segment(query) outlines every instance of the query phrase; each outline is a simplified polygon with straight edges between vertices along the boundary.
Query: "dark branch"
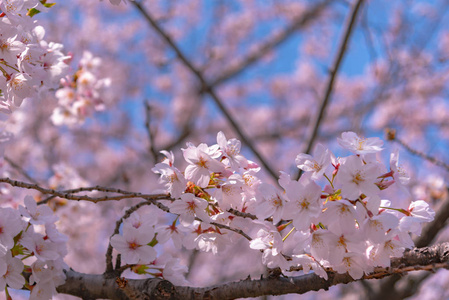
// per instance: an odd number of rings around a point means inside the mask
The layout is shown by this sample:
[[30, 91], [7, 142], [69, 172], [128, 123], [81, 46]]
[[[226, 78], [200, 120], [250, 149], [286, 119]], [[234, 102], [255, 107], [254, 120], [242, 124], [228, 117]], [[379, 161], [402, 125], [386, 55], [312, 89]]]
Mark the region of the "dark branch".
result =
[[[74, 190], [59, 191], [42, 187], [40, 185], [23, 182], [15, 180], [6, 177], [4, 178], [0, 178], [0, 182], [6, 183], [12, 186], [22, 188], [35, 190], [41, 192], [42, 194], [46, 194], [62, 198], [69, 200], [82, 201], [80, 200], [89, 201], [95, 203], [99, 202], [135, 198], [141, 198], [150, 201], [166, 199], [170, 199], [169, 195], [165, 194], [147, 194], [126, 192], [120, 189], [95, 187], [72, 189]], [[93, 190], [104, 191], [106, 192], [119, 193], [122, 195], [114, 195], [110, 196], [108, 195], [100, 197], [92, 197], [85, 195], [75, 195], [73, 194], [82, 191], [91, 191]]]
[[[221, 284], [204, 288], [174, 286], [166, 280], [158, 279], [130, 280], [121, 278], [111, 278], [106, 275], [99, 275], [83, 274], [70, 270], [66, 272], [67, 280], [65, 284], [57, 288], [58, 292], [78, 296], [84, 299], [106, 298], [113, 299], [226, 299], [253, 297], [265, 295], [280, 295], [292, 293], [299, 294], [325, 289], [338, 284], [343, 284], [355, 281], [347, 274], [339, 274], [332, 272], [328, 272], [329, 279], [325, 280], [314, 274], [290, 277], [272, 277], [253, 280], [249, 278], [236, 282]], [[407, 250], [401, 258], [393, 259], [390, 268], [376, 268], [373, 273], [366, 275], [361, 279], [377, 279], [397, 274], [401, 274], [416, 270], [424, 270], [431, 271], [441, 268], [449, 268], [449, 242], [429, 247]]]

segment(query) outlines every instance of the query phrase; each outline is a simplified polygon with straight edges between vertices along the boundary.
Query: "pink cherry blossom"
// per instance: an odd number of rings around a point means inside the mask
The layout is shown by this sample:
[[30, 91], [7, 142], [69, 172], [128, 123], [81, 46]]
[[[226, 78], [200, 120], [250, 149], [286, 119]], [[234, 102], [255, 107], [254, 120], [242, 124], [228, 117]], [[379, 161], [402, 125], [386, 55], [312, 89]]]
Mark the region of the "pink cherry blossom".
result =
[[141, 229], [130, 226], [123, 227], [123, 235], [117, 234], [111, 237], [111, 244], [122, 256], [123, 262], [130, 264], [144, 263], [148, 263], [155, 259], [157, 254], [153, 247], [147, 245], [154, 237], [154, 231], [150, 230], [146, 230], [149, 228], [141, 228]]
[[382, 150], [383, 141], [376, 137], [370, 138], [361, 138], [353, 132], [342, 132], [341, 138], [337, 138], [338, 142], [343, 148], [347, 149], [356, 154], [362, 154], [376, 153]]
[[172, 213], [179, 214], [179, 219], [181, 223], [185, 226], [187, 226], [193, 223], [195, 219], [195, 217], [199, 217], [202, 221], [207, 222], [209, 221], [209, 217], [205, 210], [209, 204], [203, 199], [195, 197], [193, 194], [188, 193], [186, 194], [182, 194], [180, 200], [173, 201], [169, 206]]
[[258, 218], [262, 220], [271, 216], [273, 216], [273, 223], [278, 223], [282, 218], [284, 212], [285, 200], [283, 195], [273, 186], [269, 184], [263, 183], [259, 186], [258, 191], [260, 200], [257, 204], [255, 208], [255, 212]]
[[374, 196], [378, 194], [380, 190], [376, 185], [378, 175], [378, 169], [376, 164], [364, 164], [360, 157], [355, 156], [351, 156], [346, 158], [340, 167], [337, 175], [337, 179], [342, 186], [341, 191], [342, 196], [351, 200], [357, 199], [360, 195], [364, 194], [367, 196]]
[[298, 154], [295, 161], [298, 168], [306, 172], [312, 172], [312, 179], [315, 180], [319, 179], [325, 173], [326, 169], [330, 166], [331, 160], [331, 156], [329, 150], [325, 148], [322, 144], [317, 144], [314, 151], [313, 156], [306, 154], [302, 153]]
[[222, 151], [224, 157], [226, 157], [232, 170], [237, 170], [240, 168], [247, 168], [248, 162], [246, 158], [240, 154], [241, 144], [239, 140], [233, 139], [227, 140], [223, 132], [220, 131], [217, 135], [217, 143]]
[[288, 201], [285, 205], [284, 216], [287, 219], [293, 219], [293, 224], [297, 230], [304, 230], [309, 229], [312, 218], [317, 217], [321, 212], [322, 205], [320, 197], [321, 195], [321, 189], [315, 182], [307, 180], [302, 180], [298, 181], [291, 181], [293, 182], [286, 187], [286, 194]]
[[58, 218], [53, 213], [50, 207], [46, 205], [42, 205], [38, 206], [35, 200], [30, 196], [26, 196], [24, 200], [25, 207], [21, 206], [19, 208], [20, 213], [25, 217], [30, 219], [30, 224], [39, 224], [54, 223]]
[[21, 289], [25, 283], [25, 279], [22, 275], [23, 269], [24, 269], [24, 265], [20, 259], [16, 257], [12, 257], [10, 253], [5, 257], [7, 269], [4, 275], [0, 279], [0, 290], [4, 290], [6, 285], [14, 289]]
[[210, 179], [210, 172], [224, 172], [224, 165], [212, 158], [209, 154], [211, 151], [206, 144], [201, 144], [197, 147], [192, 146], [182, 150], [185, 159], [189, 164], [185, 170], [186, 179], [190, 180], [194, 182], [199, 186], [203, 188], [208, 186]]

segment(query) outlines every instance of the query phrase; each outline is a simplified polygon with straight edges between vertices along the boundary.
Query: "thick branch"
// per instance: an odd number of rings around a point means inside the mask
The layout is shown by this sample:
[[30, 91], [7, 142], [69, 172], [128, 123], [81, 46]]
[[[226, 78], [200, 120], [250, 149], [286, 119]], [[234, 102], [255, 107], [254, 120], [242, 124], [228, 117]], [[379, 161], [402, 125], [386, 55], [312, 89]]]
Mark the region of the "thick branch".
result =
[[[159, 279], [133, 280], [122, 279], [104, 275], [87, 275], [70, 270], [66, 272], [67, 278], [66, 283], [58, 288], [58, 292], [78, 296], [84, 299], [106, 298], [114, 299], [228, 299], [263, 296], [261, 295], [280, 295], [292, 293], [299, 294], [328, 288], [334, 285], [356, 281], [347, 274], [339, 274], [328, 271], [329, 279], [325, 280], [313, 274], [291, 277], [272, 277], [253, 280], [249, 278], [236, 282], [222, 284], [204, 288], [174, 286], [167, 281]], [[377, 279], [396, 274], [402, 274], [410, 271], [419, 270], [433, 271], [437, 268], [449, 268], [449, 242], [429, 247], [407, 250], [401, 258], [393, 259], [391, 268], [376, 268], [373, 273], [366, 275], [361, 279]]]

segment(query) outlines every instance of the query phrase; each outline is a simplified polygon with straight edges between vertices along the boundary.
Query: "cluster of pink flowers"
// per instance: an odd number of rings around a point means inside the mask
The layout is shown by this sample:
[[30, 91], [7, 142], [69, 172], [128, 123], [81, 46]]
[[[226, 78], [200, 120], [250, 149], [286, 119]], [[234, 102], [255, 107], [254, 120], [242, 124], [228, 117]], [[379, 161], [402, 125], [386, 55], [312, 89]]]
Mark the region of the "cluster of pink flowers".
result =
[[[67, 253], [66, 245], [67, 237], [58, 232], [55, 223], [58, 219], [47, 205], [38, 205], [31, 196], [26, 196], [24, 202], [25, 206], [20, 206], [16, 209], [1, 207], [0, 212], [0, 291], [10, 288], [17, 289], [27, 288], [31, 291], [30, 299], [37, 300], [48, 300], [56, 293], [56, 287], [64, 283], [65, 279], [63, 258]], [[31, 274], [28, 281], [23, 277], [23, 272]]]
[[81, 60], [80, 59], [79, 67], [73, 77], [67, 77], [61, 81], [62, 87], [56, 91], [56, 96], [58, 100], [58, 105], [53, 112], [51, 119], [55, 125], [78, 125], [83, 123], [86, 117], [90, 116], [96, 111], [105, 110], [103, 92], [109, 87], [111, 82], [109, 78], [100, 78], [100, 73], [99, 68], [103, 61], [98, 57], [94, 57], [90, 52], [85, 51]]
[[66, 61], [70, 58], [62, 53], [62, 45], [43, 40], [45, 33], [43, 27], [37, 25], [37, 21], [33, 20], [31, 16], [35, 13], [46, 10], [46, 6], [37, 0], [0, 0], [0, 110], [2, 119], [6, 119], [13, 109], [20, 106], [24, 99], [35, 97], [50, 89], [58, 88], [60, 79], [67, 74], [68, 67]]
[[[187, 283], [183, 275], [188, 271], [186, 267], [180, 264], [179, 259], [174, 258], [167, 254], [164, 254], [158, 257], [154, 246], [159, 243], [164, 243], [169, 240], [171, 235], [166, 226], [156, 226], [157, 218], [141, 217], [136, 211], [123, 221], [122, 234], [117, 234], [111, 237], [111, 244], [121, 255], [123, 263], [137, 265], [131, 269], [134, 272], [141, 275], [146, 274], [164, 278], [175, 284], [183, 285]], [[175, 220], [172, 226], [168, 226], [176, 232]], [[175, 244], [179, 243], [175, 237], [173, 240]]]
[[410, 234], [420, 234], [422, 224], [433, 220], [434, 213], [426, 202], [421, 200], [411, 202], [408, 207], [398, 207], [398, 201], [383, 199], [383, 191], [394, 185], [402, 186], [408, 182], [409, 176], [398, 166], [398, 152], [392, 153], [389, 169], [379, 161], [376, 154], [383, 150], [383, 141], [378, 138], [361, 138], [352, 132], [346, 132], [337, 140], [341, 146], [354, 154], [346, 157], [336, 157], [327, 149], [319, 144], [312, 155], [298, 154], [295, 164], [305, 173], [296, 181], [282, 171], [279, 181], [280, 188], [264, 182], [258, 177], [259, 167], [240, 154], [240, 142], [235, 139], [227, 140], [221, 131], [217, 138], [217, 144], [210, 146], [203, 144], [196, 146], [188, 143], [182, 154], [188, 164], [183, 173], [175, 167], [173, 154], [165, 151], [166, 159], [154, 167], [153, 171], [161, 175], [160, 180], [174, 200], [168, 204], [170, 212], [178, 216], [173, 223], [160, 229], [155, 237], [151, 230], [145, 230], [147, 236], [138, 243], [139, 247], [130, 246], [136, 244], [137, 232], [123, 229], [123, 238], [128, 241], [127, 247], [116, 247], [119, 252], [133, 251], [146, 246], [153, 238], [162, 243], [171, 237], [176, 246], [216, 253], [235, 241], [237, 233], [221, 228], [217, 224], [224, 224], [227, 228], [241, 230], [251, 237], [249, 247], [263, 252], [261, 261], [270, 268], [280, 267], [283, 271], [301, 265], [306, 274], [312, 268], [320, 277], [327, 278], [326, 267], [341, 273], [348, 272], [355, 280], [370, 272], [377, 266], [389, 267], [391, 257], [400, 257], [405, 249], [414, 246]]

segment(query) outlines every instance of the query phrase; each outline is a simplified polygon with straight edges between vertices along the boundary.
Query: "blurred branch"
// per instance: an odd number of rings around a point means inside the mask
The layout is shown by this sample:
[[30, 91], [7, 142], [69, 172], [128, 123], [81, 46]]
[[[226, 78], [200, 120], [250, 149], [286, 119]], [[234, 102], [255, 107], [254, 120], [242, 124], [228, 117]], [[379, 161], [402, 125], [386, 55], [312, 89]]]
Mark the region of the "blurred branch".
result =
[[294, 33], [300, 29], [305, 27], [321, 13], [333, 0], [325, 0], [317, 3], [301, 16], [295, 20], [280, 32], [275, 34], [255, 47], [256, 50], [250, 51], [241, 58], [235, 63], [231, 63], [227, 69], [223, 71], [221, 75], [211, 82], [210, 86], [214, 87], [231, 78], [239, 74], [249, 66], [256, 62], [274, 48], [289, 38]]
[[420, 236], [415, 239], [414, 242], [416, 247], [421, 247], [428, 246], [435, 238], [442, 228], [443, 229], [447, 224], [447, 220], [449, 219], [449, 193], [442, 205], [437, 209], [436, 208], [436, 213], [433, 221], [425, 226], [422, 231]]
[[155, 143], [154, 138], [155, 132], [152, 131], [151, 128], [150, 122], [151, 118], [151, 109], [152, 109], [148, 101], [144, 101], [145, 113], [145, 127], [147, 132], [149, 143], [149, 151], [151, 154], [153, 158], [155, 165], [158, 161], [158, 152], [155, 147]]
[[[82, 297], [86, 299], [106, 298], [113, 299], [215, 299], [229, 299], [261, 296], [266, 295], [280, 295], [292, 293], [301, 294], [328, 288], [335, 285], [356, 281], [347, 274], [338, 274], [334, 272], [328, 272], [328, 281], [314, 274], [290, 277], [274, 276], [252, 280], [250, 277], [241, 281], [228, 283], [202, 288], [179, 286], [175, 286], [168, 281], [154, 278], [137, 280], [116, 277], [112, 278], [107, 274], [95, 275], [78, 273], [71, 269], [66, 272], [67, 279], [65, 283], [57, 288], [58, 292]], [[376, 279], [397, 274], [401, 274], [417, 270], [433, 271], [440, 268], [449, 268], [449, 242], [432, 246], [433, 247], [417, 248], [405, 251], [403, 257], [392, 259], [391, 268], [375, 268], [374, 272], [363, 276], [362, 279]]]
[[19, 165], [12, 160], [7, 156], [5, 154], [4, 159], [12, 168], [13, 168], [17, 171], [28, 180], [33, 183], [36, 184], [38, 184], [38, 182], [33, 178]]
[[449, 165], [435, 158], [424, 153], [418, 151], [412, 148], [404, 142], [398, 138], [397, 139], [396, 131], [393, 129], [387, 129], [386, 131], [387, 139], [391, 141], [395, 141], [403, 147], [409, 152], [430, 162], [437, 166], [441, 167], [449, 171]]
[[201, 84], [204, 91], [207, 92], [236, 132], [243, 143], [247, 145], [271, 176], [277, 181], [277, 173], [273, 170], [255, 147], [252, 142], [242, 130], [223, 103], [220, 97], [215, 92], [212, 86], [210, 86], [203, 75], [189, 60], [175, 43], [173, 40], [162, 28], [139, 2], [131, 2], [142, 14], [147, 21], [160, 36], [171, 48], [182, 62], [197, 78]]
[[192, 128], [193, 126], [189, 124], [185, 125], [187, 126], [184, 126], [181, 132], [177, 138], [171, 142], [167, 144], [160, 149], [163, 149], [169, 151], [174, 148], [178, 147], [184, 139], [188, 137], [192, 132]]
[[[306, 150], [302, 153], [310, 153], [311, 150], [318, 135], [319, 129], [326, 111], [327, 106], [330, 100], [332, 93], [335, 80], [336, 81], [338, 72], [344, 57], [351, 34], [353, 32], [358, 14], [364, 0], [358, 0], [353, 6], [349, 15], [346, 22], [345, 31], [341, 41], [331, 70], [330, 71], [330, 75], [327, 82], [324, 97], [322, 100], [319, 112], [316, 118], [312, 133], [308, 142]], [[302, 172], [299, 172], [298, 178], [300, 177]]]

